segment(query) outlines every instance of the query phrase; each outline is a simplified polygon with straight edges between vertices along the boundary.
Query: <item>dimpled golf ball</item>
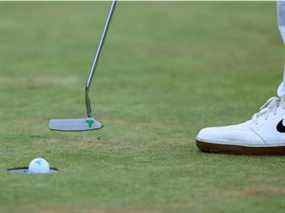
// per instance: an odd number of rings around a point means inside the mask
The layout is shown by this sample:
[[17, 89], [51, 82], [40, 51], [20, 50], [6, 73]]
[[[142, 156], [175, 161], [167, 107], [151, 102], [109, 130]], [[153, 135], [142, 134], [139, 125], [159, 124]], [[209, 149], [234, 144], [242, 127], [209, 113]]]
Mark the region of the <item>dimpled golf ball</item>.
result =
[[50, 171], [50, 166], [47, 160], [46, 160], [42, 158], [37, 158], [33, 159], [30, 163], [28, 168], [28, 172], [34, 174], [42, 174], [49, 173]]

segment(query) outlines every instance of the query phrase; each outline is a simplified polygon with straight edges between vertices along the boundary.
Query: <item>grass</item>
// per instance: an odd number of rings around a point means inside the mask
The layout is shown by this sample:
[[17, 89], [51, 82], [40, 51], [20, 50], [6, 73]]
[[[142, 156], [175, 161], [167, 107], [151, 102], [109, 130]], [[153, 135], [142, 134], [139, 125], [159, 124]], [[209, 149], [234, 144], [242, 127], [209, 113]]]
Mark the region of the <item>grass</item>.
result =
[[[102, 2], [72, 2], [14, 3], [0, 2], [0, 118], [0, 169], [0, 212], [191, 212], [284, 212], [285, 178], [285, 157], [255, 157], [205, 154], [199, 152], [193, 140], [202, 127], [230, 124], [248, 119], [266, 99], [275, 94], [275, 90], [281, 79], [281, 71], [284, 60], [284, 52], [276, 25], [275, 2], [126, 2], [120, 3], [113, 20], [110, 33], [95, 78], [92, 95], [96, 103], [96, 117], [106, 125], [101, 131], [86, 133], [64, 133], [50, 132], [47, 127], [48, 118], [78, 118], [84, 116], [84, 101], [83, 86], [94, 51], [103, 25], [107, 4]], [[37, 176], [12, 175], [5, 172], [6, 168], [27, 165], [29, 161], [39, 155], [43, 156], [62, 171], [55, 175]]]

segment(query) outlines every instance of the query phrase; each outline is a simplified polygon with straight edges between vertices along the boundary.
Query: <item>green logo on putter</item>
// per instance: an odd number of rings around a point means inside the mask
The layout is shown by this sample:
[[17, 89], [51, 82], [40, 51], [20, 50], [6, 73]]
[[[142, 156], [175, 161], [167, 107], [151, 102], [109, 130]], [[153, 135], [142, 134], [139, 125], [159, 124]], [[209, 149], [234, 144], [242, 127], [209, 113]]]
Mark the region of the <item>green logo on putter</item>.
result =
[[92, 127], [94, 123], [94, 120], [86, 120], [86, 122], [89, 128], [93, 128]]

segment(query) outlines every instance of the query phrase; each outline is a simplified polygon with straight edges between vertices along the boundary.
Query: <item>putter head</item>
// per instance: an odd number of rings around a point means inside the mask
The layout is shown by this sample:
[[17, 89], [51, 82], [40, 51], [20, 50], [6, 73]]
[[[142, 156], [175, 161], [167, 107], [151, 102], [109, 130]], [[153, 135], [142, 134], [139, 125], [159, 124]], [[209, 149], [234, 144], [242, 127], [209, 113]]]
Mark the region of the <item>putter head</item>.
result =
[[49, 128], [50, 130], [61, 131], [85, 131], [96, 130], [102, 128], [103, 126], [100, 122], [94, 119], [95, 118], [87, 117], [89, 118], [73, 119], [53, 119], [49, 121]]

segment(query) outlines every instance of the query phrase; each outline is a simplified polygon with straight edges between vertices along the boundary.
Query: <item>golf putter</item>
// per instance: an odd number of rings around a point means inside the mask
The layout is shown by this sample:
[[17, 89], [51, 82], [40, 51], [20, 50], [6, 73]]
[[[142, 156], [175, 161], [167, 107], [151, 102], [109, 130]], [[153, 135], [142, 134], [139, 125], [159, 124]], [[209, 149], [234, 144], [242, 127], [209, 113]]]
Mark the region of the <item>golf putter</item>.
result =
[[97, 48], [97, 50], [92, 62], [89, 73], [88, 78], [86, 82], [85, 89], [85, 102], [86, 108], [87, 118], [72, 119], [53, 119], [49, 121], [49, 128], [50, 130], [61, 131], [84, 131], [95, 130], [99, 129], [103, 127], [102, 123], [96, 120], [93, 116], [90, 98], [89, 96], [89, 92], [92, 82], [93, 78], [101, 53], [108, 30], [111, 20], [114, 11], [116, 6], [117, 2], [116, 0], [113, 0], [111, 5], [107, 16], [106, 19], [104, 28], [100, 38], [99, 44]]

